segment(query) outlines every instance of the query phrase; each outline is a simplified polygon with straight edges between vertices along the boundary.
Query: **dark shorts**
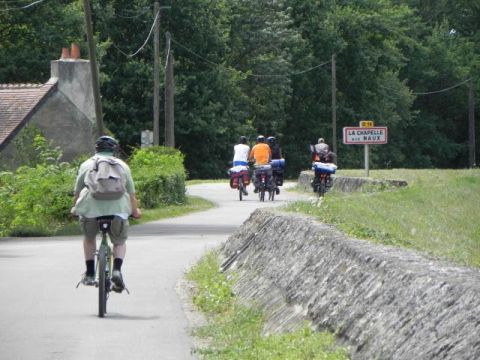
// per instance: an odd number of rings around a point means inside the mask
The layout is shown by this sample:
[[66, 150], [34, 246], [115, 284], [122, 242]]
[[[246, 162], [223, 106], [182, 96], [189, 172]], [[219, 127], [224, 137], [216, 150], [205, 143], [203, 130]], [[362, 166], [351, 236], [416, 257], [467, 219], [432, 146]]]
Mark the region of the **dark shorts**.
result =
[[[129, 221], [121, 218], [117, 216], [115, 216], [112, 223], [109, 233], [110, 238], [113, 244], [119, 245], [123, 245], [127, 239], [128, 233]], [[96, 218], [90, 218], [80, 217], [80, 224], [83, 232], [86, 238], [91, 239], [95, 238], [99, 230], [98, 224]]]

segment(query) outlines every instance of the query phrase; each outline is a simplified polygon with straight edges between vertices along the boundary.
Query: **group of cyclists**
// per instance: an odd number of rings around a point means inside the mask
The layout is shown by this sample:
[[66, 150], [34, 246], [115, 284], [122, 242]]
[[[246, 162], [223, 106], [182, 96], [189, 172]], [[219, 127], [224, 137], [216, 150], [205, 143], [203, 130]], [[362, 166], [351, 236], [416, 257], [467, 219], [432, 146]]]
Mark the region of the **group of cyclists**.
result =
[[[257, 174], [261, 171], [267, 172], [268, 177], [268, 186], [273, 189], [274, 185], [272, 182], [274, 176], [280, 183], [283, 179], [283, 171], [271, 168], [271, 164], [272, 160], [278, 160], [282, 159], [282, 155], [281, 148], [277, 142], [276, 138], [273, 136], [266, 138], [262, 134], [256, 137], [256, 144], [250, 149], [245, 136], [240, 136], [238, 144], [234, 145], [233, 169], [241, 170], [253, 163], [254, 173], [253, 179], [254, 191], [257, 194], [259, 186], [259, 180]], [[277, 196], [280, 192], [278, 186], [275, 186], [275, 190]], [[248, 195], [246, 188], [243, 189], [244, 195]]]
[[[110, 232], [110, 236], [114, 244], [113, 253], [114, 257], [112, 279], [115, 287], [120, 292], [125, 288], [121, 269], [126, 251], [125, 243], [128, 236], [128, 216], [136, 218], [142, 216], [135, 194], [135, 189], [128, 165], [120, 160], [117, 161], [124, 174], [124, 184], [125, 192], [114, 200], [103, 200], [92, 196], [92, 192], [89, 188], [87, 179], [89, 173], [98, 161], [112, 161], [119, 144], [114, 138], [107, 136], [101, 136], [96, 142], [96, 155], [82, 163], [77, 176], [71, 213], [80, 217], [84, 238], [83, 244], [86, 269], [81, 282], [86, 285], [95, 285], [94, 253], [96, 248], [95, 239], [98, 229], [96, 218], [107, 215], [115, 215]], [[258, 193], [259, 183], [257, 172], [267, 170], [269, 185], [278, 195], [280, 191], [278, 187], [283, 183], [283, 168], [271, 168], [270, 164], [275, 162], [284, 163], [281, 149], [274, 135], [267, 138], [260, 134], [256, 140], [256, 144], [250, 149], [245, 136], [241, 136], [238, 143], [234, 147], [233, 167], [248, 167], [249, 164], [253, 164], [254, 170], [253, 182], [255, 187], [254, 193]], [[322, 137], [315, 146], [312, 146], [312, 162], [333, 162], [332, 153]], [[276, 184], [272, 183], [272, 178], [276, 178]], [[244, 194], [248, 195], [248, 191], [244, 188]]]
[[[233, 167], [231, 172], [233, 175], [237, 169], [238, 171], [247, 169], [249, 164], [253, 164], [254, 170], [253, 182], [255, 188], [254, 192], [258, 193], [259, 177], [256, 175], [261, 171], [266, 172], [269, 176], [269, 186], [275, 189], [277, 196], [280, 191], [277, 185], [283, 183], [283, 171], [276, 170], [269, 167], [273, 160], [278, 160], [283, 159], [281, 149], [275, 137], [271, 136], [266, 139], [263, 135], [259, 135], [256, 140], [256, 145], [253, 146], [251, 150], [247, 143], [247, 137], [241, 136], [238, 143], [234, 147]], [[312, 165], [318, 162], [323, 163], [333, 163], [335, 154], [331, 150], [329, 145], [325, 142], [324, 138], [319, 138], [317, 144], [311, 145]], [[277, 180], [277, 184], [271, 183], [274, 176]], [[246, 188], [243, 189], [244, 195], [248, 195]]]

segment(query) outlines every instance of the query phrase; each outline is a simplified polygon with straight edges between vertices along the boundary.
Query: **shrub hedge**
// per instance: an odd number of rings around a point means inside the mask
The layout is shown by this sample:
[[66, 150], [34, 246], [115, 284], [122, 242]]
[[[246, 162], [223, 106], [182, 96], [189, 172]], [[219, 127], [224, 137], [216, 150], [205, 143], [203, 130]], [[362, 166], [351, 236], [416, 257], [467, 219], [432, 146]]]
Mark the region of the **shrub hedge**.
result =
[[163, 204], [179, 204], [184, 203], [186, 199], [185, 192], [185, 180], [186, 176], [183, 164], [184, 158], [183, 154], [178, 150], [171, 148], [157, 146], [141, 149], [137, 149], [133, 154], [129, 162], [135, 182], [136, 192], [138, 198], [143, 208], [155, 208]]
[[[72, 164], [62, 163], [41, 163], [31, 167], [22, 166], [14, 172], [0, 172], [0, 236], [41, 236], [54, 234], [66, 224], [73, 221], [69, 213], [72, 204], [73, 188], [79, 163]], [[164, 204], [183, 203], [185, 199], [185, 171], [183, 167], [183, 156], [178, 150], [161, 147], [155, 147], [146, 149], [136, 150], [129, 161], [136, 187], [136, 192], [142, 208], [154, 208]]]

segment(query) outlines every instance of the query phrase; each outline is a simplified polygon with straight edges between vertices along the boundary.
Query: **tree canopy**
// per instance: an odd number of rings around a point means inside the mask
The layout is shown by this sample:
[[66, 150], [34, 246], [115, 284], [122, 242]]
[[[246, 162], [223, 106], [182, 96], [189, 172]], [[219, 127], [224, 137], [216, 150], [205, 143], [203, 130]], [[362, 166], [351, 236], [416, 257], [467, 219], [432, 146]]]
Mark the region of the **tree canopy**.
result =
[[[464, 0], [419, 1], [415, 0], [329, 0], [324, 1], [284, 0], [161, 0], [160, 33], [172, 33], [172, 51], [174, 55], [176, 145], [186, 155], [185, 162], [191, 178], [223, 177], [232, 157], [233, 146], [240, 135], [246, 135], [253, 142], [257, 134], [274, 135], [283, 147], [290, 175], [295, 177], [299, 170], [309, 167], [308, 145], [321, 137], [332, 143], [331, 57], [336, 54], [338, 166], [343, 167], [361, 167], [363, 162], [362, 147], [342, 144], [342, 127], [357, 126], [359, 121], [367, 119], [389, 128], [389, 144], [371, 147], [371, 167], [468, 167], [468, 87], [472, 84], [477, 95], [480, 64], [480, 3]], [[94, 28], [100, 69], [102, 100], [106, 125], [123, 145], [139, 146], [141, 130], [153, 129], [153, 37], [148, 38], [153, 22], [153, 1], [141, 0], [92, 0]], [[0, 83], [46, 81], [49, 75], [49, 60], [58, 58], [60, 49], [73, 41], [79, 42], [85, 55], [83, 12], [83, 2], [79, 0], [49, 0], [21, 9], [32, 2], [26, 0], [0, 1]], [[161, 62], [162, 72], [166, 56], [165, 39], [161, 36]], [[160, 76], [163, 100], [163, 72]], [[162, 123], [160, 139], [164, 140]]]

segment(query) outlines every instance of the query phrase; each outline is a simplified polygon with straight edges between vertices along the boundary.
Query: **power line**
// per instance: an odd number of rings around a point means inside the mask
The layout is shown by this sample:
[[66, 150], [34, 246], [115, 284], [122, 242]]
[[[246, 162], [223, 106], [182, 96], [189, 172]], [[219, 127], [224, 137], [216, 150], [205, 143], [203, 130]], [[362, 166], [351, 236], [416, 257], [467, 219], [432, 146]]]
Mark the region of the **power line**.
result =
[[172, 37], [171, 40], [174, 43], [178, 45], [195, 56], [212, 65], [218, 67], [222, 65], [214, 62], [213, 62], [206, 58], [202, 56], [190, 49], [178, 42]]
[[[287, 77], [294, 76], [306, 73], [323, 66], [331, 62], [331, 60], [328, 61], [298, 72], [286, 74], [250, 74], [243, 72], [246, 75], [252, 77]], [[179, 42], [172, 38], [171, 41], [185, 50], [204, 61], [216, 67], [223, 66], [220, 64], [214, 62], [195, 52]], [[231, 70], [239, 71], [238, 70], [231, 68]]]
[[135, 52], [131, 54], [127, 54], [127, 53], [123, 51], [117, 46], [112, 42], [112, 44], [114, 47], [116, 49], [121, 53], [127, 57], [133, 57], [137, 55], [146, 45], [148, 42], [150, 38], [156, 23], [157, 22], [159, 17], [160, 11], [158, 11], [155, 16], [154, 20], [148, 35], [141, 47]]
[[144, 8], [132, 11], [133, 12], [129, 13], [125, 10], [122, 10], [122, 12], [115, 12], [113, 15], [113, 16], [122, 18], [127, 19], [133, 19], [144, 16], [147, 13], [151, 11], [151, 9], [147, 7], [144, 7]]
[[168, 47], [166, 56], [165, 65], [165, 70], [167, 67], [171, 49], [171, 41], [172, 41], [174, 40], [170, 37], [172, 36], [166, 35], [169, 36], [169, 41], [167, 41]]
[[19, 3], [26, 2], [26, 0], [2, 0], [2, 3]]
[[27, 3], [30, 1], [26, 0], [1, 0], [2, 3], [7, 3], [11, 6], [13, 3], [17, 3], [14, 5], [18, 6], [22, 6], [23, 5], [19, 3]]
[[24, 6], [18, 7], [14, 7], [10, 8], [0, 9], [0, 12], [3, 12], [15, 10], [21, 10], [26, 9], [33, 6], [43, 2], [47, 0], [38, 0], [34, 2]]
[[[469, 78], [459, 83], [440, 90], [433, 91], [427, 92], [411, 92], [412, 95], [422, 96], [424, 95], [428, 95], [446, 92], [453, 89], [458, 87], [472, 80]], [[396, 89], [384, 86], [380, 84], [376, 85], [395, 94], [399, 95], [401, 93]]]
[[123, 19], [136, 19], [145, 15], [146, 12], [142, 12], [144, 13], [140, 13], [136, 15], [130, 16], [126, 16], [119, 14], [118, 13], [113, 15], [115, 17], [119, 17]]
[[471, 80], [471, 78], [469, 78], [455, 85], [439, 90], [428, 92], [414, 92], [411, 94], [416, 95], [427, 95], [445, 92], [460, 86]]
[[300, 75], [311, 71], [315, 69], [319, 68], [328, 64], [332, 62], [329, 60], [325, 62], [312, 67], [298, 72], [287, 74], [261, 74], [248, 74], [249, 76], [256, 77], [286, 77]]

